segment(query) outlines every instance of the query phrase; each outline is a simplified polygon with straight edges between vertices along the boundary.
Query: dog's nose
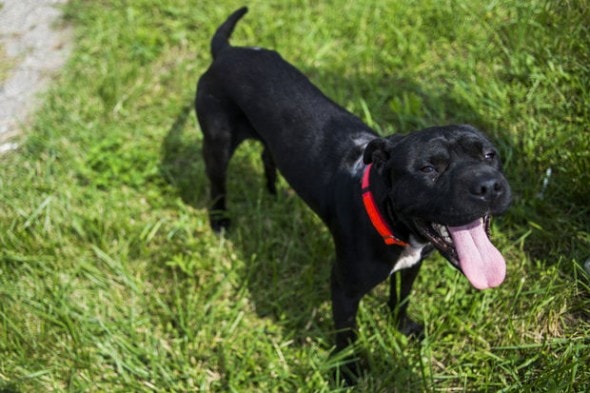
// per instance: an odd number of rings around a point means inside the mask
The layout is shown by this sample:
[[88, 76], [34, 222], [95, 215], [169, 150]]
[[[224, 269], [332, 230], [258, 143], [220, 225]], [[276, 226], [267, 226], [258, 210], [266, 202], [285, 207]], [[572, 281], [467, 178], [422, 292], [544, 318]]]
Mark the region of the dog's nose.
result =
[[479, 179], [471, 185], [470, 191], [472, 195], [478, 198], [489, 202], [495, 200], [503, 194], [505, 190], [503, 185], [497, 178], [493, 177], [485, 177], [487, 178]]

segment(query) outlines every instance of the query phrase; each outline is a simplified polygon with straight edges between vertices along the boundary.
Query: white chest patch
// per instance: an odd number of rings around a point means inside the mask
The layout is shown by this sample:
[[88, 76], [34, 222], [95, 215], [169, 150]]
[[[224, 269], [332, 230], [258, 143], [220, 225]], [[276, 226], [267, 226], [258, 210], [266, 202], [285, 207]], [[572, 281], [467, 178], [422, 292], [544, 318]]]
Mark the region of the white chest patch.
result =
[[405, 247], [397, 261], [396, 261], [390, 274], [392, 274], [400, 270], [405, 269], [411, 267], [416, 264], [421, 260], [422, 256], [422, 251], [427, 244], [417, 243], [412, 236], [410, 239], [409, 245]]

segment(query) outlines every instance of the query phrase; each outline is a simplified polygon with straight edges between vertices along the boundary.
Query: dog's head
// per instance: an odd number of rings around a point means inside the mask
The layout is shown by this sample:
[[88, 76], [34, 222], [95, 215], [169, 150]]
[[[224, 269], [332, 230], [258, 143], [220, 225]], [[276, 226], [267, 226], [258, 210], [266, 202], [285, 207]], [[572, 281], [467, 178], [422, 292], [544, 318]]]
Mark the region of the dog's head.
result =
[[489, 140], [480, 132], [471, 126], [462, 125], [431, 128], [412, 133], [406, 136], [394, 135], [387, 138], [379, 138], [370, 142], [364, 153], [364, 163], [373, 163], [385, 185], [385, 198], [391, 209], [392, 219], [403, 222], [415, 236], [424, 241], [430, 241], [451, 263], [465, 274], [474, 287], [482, 289], [499, 285], [505, 277], [505, 261], [501, 254], [489, 241], [490, 216], [503, 213], [510, 205], [511, 191], [508, 183], [501, 171], [501, 162], [497, 151]]

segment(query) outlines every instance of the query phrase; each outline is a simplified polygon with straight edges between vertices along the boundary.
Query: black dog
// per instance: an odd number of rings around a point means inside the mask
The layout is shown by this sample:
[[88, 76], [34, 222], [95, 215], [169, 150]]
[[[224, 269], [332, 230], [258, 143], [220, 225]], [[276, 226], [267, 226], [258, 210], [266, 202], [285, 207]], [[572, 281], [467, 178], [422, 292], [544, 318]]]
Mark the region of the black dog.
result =
[[471, 126], [463, 125], [428, 128], [405, 136], [397, 135], [381, 138], [354, 116], [330, 100], [300, 72], [274, 52], [257, 48], [231, 47], [228, 41], [236, 23], [248, 11], [245, 7], [236, 11], [218, 29], [210, 42], [214, 62], [199, 80], [196, 99], [196, 111], [204, 136], [203, 152], [211, 188], [212, 207], [210, 213], [211, 226], [217, 232], [230, 225], [226, 213], [226, 169], [233, 152], [245, 138], [255, 138], [264, 144], [263, 160], [268, 189], [275, 194], [276, 167], [299, 195], [327, 225], [334, 239], [336, 254], [331, 280], [333, 315], [337, 331], [336, 344], [339, 350], [355, 340], [355, 320], [359, 303], [362, 297], [394, 272], [401, 270], [401, 288], [396, 288], [395, 280], [391, 280], [390, 307], [397, 310], [399, 329], [407, 334], [420, 334], [422, 327], [406, 317], [407, 299], [423, 258], [436, 248], [479, 289], [494, 287], [504, 281], [506, 261], [489, 240], [490, 215], [503, 213], [510, 203], [511, 193], [495, 149], [484, 135]]

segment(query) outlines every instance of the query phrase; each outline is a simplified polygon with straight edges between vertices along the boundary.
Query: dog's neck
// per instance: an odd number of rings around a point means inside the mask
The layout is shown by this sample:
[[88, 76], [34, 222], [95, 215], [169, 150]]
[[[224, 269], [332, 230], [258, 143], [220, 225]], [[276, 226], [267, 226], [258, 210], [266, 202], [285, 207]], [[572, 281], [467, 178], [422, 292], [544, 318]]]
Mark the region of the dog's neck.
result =
[[390, 222], [386, 217], [383, 213], [384, 211], [383, 206], [379, 206], [371, 190], [371, 177], [373, 177], [371, 169], [373, 168], [373, 164], [368, 164], [364, 170], [361, 183], [361, 188], [363, 203], [366, 212], [373, 226], [387, 245], [395, 245], [404, 247], [408, 245], [408, 243], [400, 239], [395, 235]]

